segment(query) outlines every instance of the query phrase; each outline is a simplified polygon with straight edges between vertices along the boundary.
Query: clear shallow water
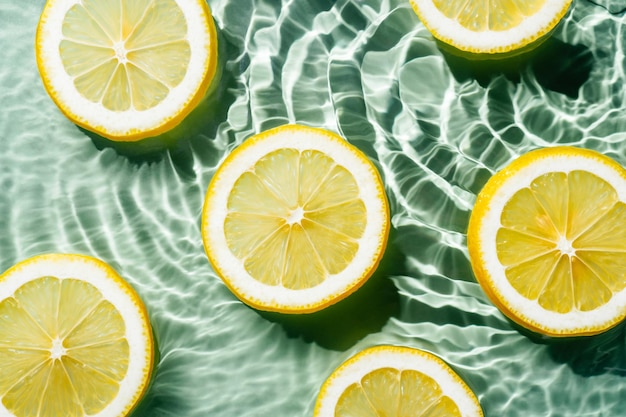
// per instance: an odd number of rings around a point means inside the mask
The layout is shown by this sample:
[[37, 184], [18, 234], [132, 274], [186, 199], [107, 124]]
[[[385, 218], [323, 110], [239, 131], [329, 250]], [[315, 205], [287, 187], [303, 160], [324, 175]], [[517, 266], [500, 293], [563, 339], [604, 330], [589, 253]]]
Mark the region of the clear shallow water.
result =
[[[491, 174], [525, 151], [542, 146], [569, 144], [600, 150], [626, 165], [625, 0], [578, 0], [552, 37], [530, 57], [498, 63], [470, 63], [443, 53], [404, 0], [333, 1], [209, 0], [220, 33], [222, 77], [218, 90], [172, 133], [134, 146], [118, 146], [80, 130], [59, 112], [41, 86], [33, 51], [34, 33], [44, 0], [1, 1], [0, 118], [0, 271], [29, 256], [45, 252], [78, 252], [101, 258], [115, 267], [140, 293], [150, 312], [161, 355], [153, 385], [136, 416], [286, 417], [311, 415], [317, 392], [327, 375], [347, 357], [367, 346], [383, 343], [402, 344], [432, 351], [450, 363], [476, 392], [487, 416], [626, 416], [626, 338], [623, 325], [599, 337], [555, 342], [540, 340], [508, 322], [486, 298], [472, 274], [465, 245], [467, 224], [475, 197]], [[218, 162], [234, 147], [252, 134], [289, 121], [321, 126], [341, 133], [376, 162], [385, 179], [394, 220], [388, 249], [378, 272], [361, 291], [323, 312], [298, 318], [255, 312], [234, 298], [209, 267], [201, 242], [199, 223], [204, 193]]]

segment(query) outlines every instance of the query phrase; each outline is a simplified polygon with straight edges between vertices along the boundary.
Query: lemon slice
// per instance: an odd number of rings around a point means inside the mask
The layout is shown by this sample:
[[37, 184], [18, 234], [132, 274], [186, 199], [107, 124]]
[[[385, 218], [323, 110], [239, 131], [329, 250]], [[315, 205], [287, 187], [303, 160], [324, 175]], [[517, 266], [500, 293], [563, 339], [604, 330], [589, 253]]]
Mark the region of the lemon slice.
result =
[[36, 36], [36, 58], [44, 86], [54, 101], [66, 116], [78, 125], [112, 140], [132, 141], [160, 134], [177, 125], [204, 97], [216, 73], [217, 51], [217, 35], [209, 8], [204, 0], [148, 0], [126, 1], [96, 0], [48, 0], [42, 14]]
[[381, 179], [376, 169], [363, 153], [339, 136], [326, 130], [296, 125], [287, 125], [267, 131], [247, 140], [227, 157], [216, 172], [208, 188], [202, 215], [202, 235], [207, 255], [215, 270], [235, 295], [253, 308], [288, 313], [301, 313], [319, 310], [347, 296], [363, 284], [378, 265], [386, 245], [389, 228], [389, 209]]
[[437, 39], [462, 51], [483, 54], [507, 53], [522, 48], [547, 35], [560, 21], [569, 9], [572, 0], [410, 0], [413, 8], [424, 24]]
[[477, 417], [484, 416], [481, 407], [475, 395], [465, 383], [450, 367], [437, 357], [427, 352], [412, 348], [391, 346], [375, 346], [361, 351], [339, 366], [324, 383], [320, 389], [314, 411], [314, 417], [384, 417]]
[[151, 329], [145, 308], [135, 291], [107, 265], [93, 258], [77, 255], [52, 254], [33, 257], [16, 265], [0, 276], [0, 415], [20, 417], [81, 417], [85, 416], [114, 417], [126, 416], [138, 402], [147, 388], [153, 367], [154, 349]]
[[626, 171], [613, 160], [596, 152], [572, 147], [556, 147], [532, 151], [520, 157], [489, 180], [478, 197], [470, 219], [468, 234], [468, 245], [471, 262], [477, 279], [496, 305], [512, 320], [533, 331], [551, 336], [591, 335], [604, 331], [620, 322], [626, 315]]

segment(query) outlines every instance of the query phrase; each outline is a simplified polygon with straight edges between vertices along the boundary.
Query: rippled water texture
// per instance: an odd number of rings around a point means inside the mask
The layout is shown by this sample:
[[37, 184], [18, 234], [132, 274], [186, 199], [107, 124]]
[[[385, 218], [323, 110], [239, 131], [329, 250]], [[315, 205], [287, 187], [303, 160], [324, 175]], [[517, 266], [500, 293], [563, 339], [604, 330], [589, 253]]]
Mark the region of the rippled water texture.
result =
[[[477, 393], [487, 416], [622, 416], [626, 409], [626, 338], [623, 325], [603, 336], [555, 343], [528, 335], [505, 319], [487, 299], [473, 278], [466, 249], [466, 226], [476, 195], [491, 174], [519, 155], [536, 147], [567, 143], [599, 150], [626, 165], [625, 0], [574, 0], [572, 9], [552, 37], [530, 57], [498, 63], [472, 63], [444, 54], [404, 0], [284, 0], [209, 0], [219, 30], [222, 77], [219, 89], [172, 133], [137, 146], [118, 146], [80, 130], [59, 112], [40, 83], [33, 51], [34, 33], [44, 0], [0, 0], [0, 80], [0, 270], [41, 252], [77, 252], [99, 257], [114, 266], [136, 288], [148, 306], [161, 353], [156, 380], [136, 416], [286, 417], [311, 415], [317, 391], [327, 375], [347, 357], [366, 346], [381, 343], [403, 344], [432, 351], [450, 363]], [[300, 318], [258, 313], [237, 301], [214, 274], [203, 252], [199, 224], [204, 192], [221, 158], [253, 133], [288, 122], [322, 126], [341, 133], [376, 162], [384, 177], [392, 209], [393, 224], [388, 250], [376, 275], [359, 292], [324, 312]]]

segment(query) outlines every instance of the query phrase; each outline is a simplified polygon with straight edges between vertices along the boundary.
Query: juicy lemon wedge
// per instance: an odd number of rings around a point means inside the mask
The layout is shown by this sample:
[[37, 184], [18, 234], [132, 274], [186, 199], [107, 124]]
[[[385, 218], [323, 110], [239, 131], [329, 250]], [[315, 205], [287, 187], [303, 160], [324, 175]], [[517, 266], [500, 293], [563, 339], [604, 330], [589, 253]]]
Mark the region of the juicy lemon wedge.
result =
[[412, 348], [392, 346], [376, 346], [361, 351], [342, 364], [329, 376], [320, 389], [314, 411], [314, 417], [377, 417], [381, 416], [398, 417], [481, 417], [483, 413], [477, 398], [467, 385], [450, 367], [437, 357], [424, 351]]
[[520, 157], [489, 180], [478, 197], [470, 219], [468, 234], [468, 248], [475, 275], [489, 297], [509, 318], [532, 331], [552, 336], [573, 336], [597, 334], [610, 328], [626, 318], [626, 171], [613, 160], [596, 152], [572, 147], [557, 147], [532, 151]]
[[567, 12], [572, 0], [410, 0], [413, 8], [424, 24], [437, 39], [462, 51], [480, 54], [491, 54], [506, 53], [520, 49], [544, 37], [553, 30]]
[[316, 311], [340, 300], [360, 287], [374, 271], [384, 253], [389, 229], [389, 209], [382, 181], [376, 169], [362, 152], [337, 135], [325, 130], [297, 125], [286, 125], [260, 134], [247, 140], [225, 159], [215, 174], [208, 188], [202, 215], [202, 235], [207, 255], [216, 272], [239, 298], [254, 308], [289, 313], [299, 313]]
[[143, 0], [131, 1], [89, 0], [50, 0], [46, 4], [40, 19], [36, 37], [36, 56], [39, 69], [46, 90], [65, 115], [78, 125], [112, 140], [131, 141], [161, 134], [180, 123], [205, 96], [216, 72], [217, 52], [217, 36], [210, 10], [204, 0]]
[[152, 372], [155, 353], [151, 329], [146, 310], [135, 291], [107, 265], [93, 258], [77, 255], [52, 254], [33, 257], [16, 265], [0, 276], [0, 404], [0, 414], [18, 417], [80, 417], [95, 415], [106, 417], [125, 417], [136, 405], [148, 387]]

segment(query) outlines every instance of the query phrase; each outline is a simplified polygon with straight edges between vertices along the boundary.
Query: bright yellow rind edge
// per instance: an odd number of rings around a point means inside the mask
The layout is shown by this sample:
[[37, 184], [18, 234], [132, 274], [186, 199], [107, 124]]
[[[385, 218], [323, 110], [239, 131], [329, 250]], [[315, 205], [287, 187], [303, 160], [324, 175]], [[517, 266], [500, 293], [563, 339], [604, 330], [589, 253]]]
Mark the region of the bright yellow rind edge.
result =
[[[449, 45], [461, 52], [466, 52], [478, 56], [482, 54], [484, 59], [486, 56], [497, 57], [500, 55], [507, 58], [512, 51], [519, 51], [533, 46], [536, 40], [538, 45], [544, 40], [543, 38], [549, 35], [567, 13], [571, 4], [571, 0], [566, 1], [563, 7], [546, 26], [539, 31], [525, 38], [520, 42], [499, 47], [485, 48], [479, 48], [463, 43], [462, 40], [457, 40], [443, 36], [437, 32], [431, 24], [426, 20], [417, 3], [416, 0], [409, 0], [414, 11], [418, 16], [420, 20], [433, 36], [445, 44]], [[446, 17], [442, 14], [443, 18], [450, 20]]]
[[551, 337], [589, 336], [601, 333], [613, 327], [622, 321], [626, 316], [626, 308], [617, 316], [600, 327], [575, 329], [571, 331], [555, 329], [541, 324], [524, 316], [523, 312], [518, 312], [509, 307], [505, 298], [495, 287], [485, 264], [480, 233], [485, 216], [489, 209], [492, 198], [509, 179], [516, 176], [520, 170], [535, 164], [541, 164], [545, 158], [560, 157], [583, 157], [611, 168], [626, 180], [626, 170], [614, 160], [595, 151], [569, 146], [560, 146], [556, 147], [539, 149], [527, 153], [513, 161], [506, 167], [492, 176], [487, 182], [478, 196], [470, 217], [467, 236], [467, 245], [472, 268], [476, 279], [492, 302], [510, 319], [528, 330]]
[[[128, 416], [136, 407], [141, 401], [149, 387], [155, 365], [155, 351], [154, 340], [147, 310], [144, 304], [134, 289], [118, 274], [107, 264], [99, 259], [84, 255], [74, 254], [45, 254], [34, 256], [16, 264], [0, 275], [0, 285], [11, 275], [17, 273], [25, 267], [32, 264], [36, 264], [42, 261], [52, 261], [56, 263], [76, 262], [80, 262], [93, 264], [106, 273], [107, 278], [114, 283], [116, 287], [124, 291], [133, 302], [137, 309], [143, 321], [144, 325], [143, 331], [147, 349], [145, 353], [147, 359], [147, 366], [143, 371], [143, 379], [142, 384], [129, 403], [119, 417]], [[73, 277], [77, 279], [81, 279], [81, 277]]]
[[[327, 395], [327, 391], [331, 388], [335, 381], [335, 378], [344, 373], [349, 368], [360, 361], [365, 360], [371, 355], [380, 353], [385, 354], [408, 354], [418, 356], [435, 363], [442, 369], [446, 371], [464, 391], [469, 399], [470, 398], [475, 405], [481, 416], [483, 415], [482, 407], [475, 394], [456, 372], [450, 368], [450, 366], [437, 356], [428, 352], [419, 349], [401, 346], [387, 345], [379, 345], [364, 349], [348, 359], [332, 372], [332, 373], [325, 381], [320, 389], [314, 409], [313, 417], [326, 417], [320, 415], [320, 410], [324, 402]], [[388, 367], [385, 363], [381, 363], [378, 369]], [[467, 410], [459, 410], [463, 413]]]
[[170, 130], [176, 126], [203, 100], [216, 77], [218, 56], [217, 33], [211, 11], [206, 1], [197, 1], [199, 8], [204, 15], [209, 33], [209, 41], [208, 62], [202, 82], [198, 87], [193, 97], [180, 108], [178, 112], [165, 119], [158, 125], [144, 130], [138, 129], [133, 129], [121, 134], [110, 132], [106, 126], [96, 125], [91, 125], [81, 117], [72, 113], [57, 96], [55, 91], [51, 85], [46, 65], [43, 61], [41, 52], [42, 44], [41, 38], [42, 28], [47, 21], [49, 10], [55, 7], [55, 0], [48, 0], [39, 21], [36, 33], [35, 50], [37, 64], [43, 84], [49, 95], [64, 115], [77, 125], [113, 141], [124, 142], [134, 142], [143, 139], [160, 135]]
[[[387, 244], [390, 226], [390, 211], [381, 176], [374, 166], [360, 150], [335, 133], [324, 129], [295, 124], [287, 124], [264, 131], [247, 139], [227, 156], [215, 173], [209, 184], [203, 207], [201, 226], [203, 244], [208, 258], [214, 270], [221, 278], [229, 290], [233, 293], [242, 301], [251, 307], [259, 310], [289, 314], [301, 314], [317, 312], [345, 298], [360, 288], [376, 270], [384, 254]], [[341, 294], [330, 294], [324, 299], [319, 302], [287, 307], [275, 304], [267, 304], [250, 294], [240, 291], [231, 283], [229, 278], [220, 268], [209, 243], [209, 238], [205, 232], [208, 226], [208, 219], [206, 214], [215, 194], [214, 185], [225, 167], [238, 162], [238, 155], [246, 152], [247, 149], [262, 141], [269, 140], [276, 134], [289, 131], [298, 132], [313, 132], [343, 146], [349, 150], [369, 167], [379, 193], [378, 198], [383, 202], [385, 219], [384, 218], [385, 229], [383, 230], [376, 257], [362, 276], [355, 278], [351, 286]], [[336, 161], [339, 165], [342, 161]]]

